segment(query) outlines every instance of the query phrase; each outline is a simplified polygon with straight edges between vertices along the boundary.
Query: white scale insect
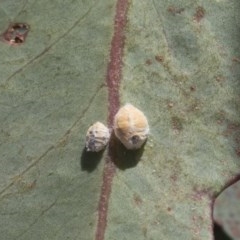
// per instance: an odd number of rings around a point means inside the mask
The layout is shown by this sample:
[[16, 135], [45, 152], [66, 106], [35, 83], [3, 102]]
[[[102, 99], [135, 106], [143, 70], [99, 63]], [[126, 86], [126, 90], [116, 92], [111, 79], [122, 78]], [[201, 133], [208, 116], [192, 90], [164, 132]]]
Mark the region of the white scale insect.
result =
[[104, 149], [108, 143], [110, 138], [110, 134], [109, 130], [105, 125], [100, 122], [96, 122], [91, 126], [89, 128], [86, 135], [86, 147], [87, 151], [96, 152], [98, 152]]
[[117, 137], [127, 149], [137, 149], [141, 147], [143, 145], [147, 138], [149, 133], [149, 127], [147, 119], [143, 112], [142, 112], [131, 104], [126, 104], [126, 105], [119, 109], [119, 110], [115, 116], [114, 121], [114, 130], [115, 134]]
[[[114, 118], [114, 124], [113, 128], [116, 136], [127, 149], [139, 149], [146, 142], [149, 132], [149, 127], [147, 119], [143, 112], [138, 109], [131, 104], [127, 104], [119, 109], [117, 113]], [[98, 152], [104, 149], [108, 143], [110, 138], [110, 131], [105, 125], [100, 122], [96, 122], [91, 126], [89, 128], [86, 135], [86, 147], [87, 151]]]

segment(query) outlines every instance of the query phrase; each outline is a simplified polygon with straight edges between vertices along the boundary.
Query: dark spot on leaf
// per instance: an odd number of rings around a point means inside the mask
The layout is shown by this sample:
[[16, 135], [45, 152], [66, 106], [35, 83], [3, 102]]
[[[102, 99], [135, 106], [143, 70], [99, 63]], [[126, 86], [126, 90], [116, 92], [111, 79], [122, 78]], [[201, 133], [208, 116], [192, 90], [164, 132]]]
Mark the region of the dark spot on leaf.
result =
[[151, 65], [152, 64], [152, 60], [151, 59], [147, 59], [145, 63], [147, 65]]
[[30, 182], [26, 182], [23, 177], [22, 175], [18, 175], [13, 178], [14, 185], [17, 187], [19, 193], [23, 194], [27, 193], [32, 190], [36, 187], [37, 180], [36, 179]]
[[172, 108], [174, 105], [175, 104], [171, 101], [167, 101], [167, 106], [168, 108]]
[[238, 156], [240, 157], [240, 148], [237, 148], [235, 151]]
[[13, 23], [15, 24], [10, 24], [8, 28], [2, 35], [2, 39], [6, 42], [11, 45], [20, 45], [25, 42], [27, 35], [30, 29], [29, 25], [24, 23]]
[[223, 86], [223, 84], [225, 80], [225, 78], [221, 75], [219, 75], [215, 77], [216, 81], [221, 85], [219, 86]]
[[193, 92], [196, 91], [196, 87], [194, 86], [190, 86], [190, 90]]
[[167, 209], [168, 212], [171, 212], [172, 210], [169, 206]]
[[225, 111], [224, 111], [220, 110], [222, 111], [217, 112], [214, 117], [216, 120], [217, 124], [222, 125], [226, 120], [226, 115]]
[[184, 8], [180, 8], [173, 6], [169, 6], [167, 10], [168, 10], [168, 12], [175, 16], [177, 14], [181, 14], [185, 9]]
[[235, 141], [239, 146], [240, 144], [240, 135], [237, 135], [235, 139]]
[[239, 63], [240, 63], [240, 59], [238, 57], [234, 57], [233, 59], [232, 57], [232, 61]]
[[198, 22], [200, 22], [205, 15], [205, 9], [203, 7], [199, 6], [196, 8], [196, 11], [194, 15], [194, 19]]
[[198, 187], [194, 187], [193, 189], [193, 193], [192, 196], [191, 196], [194, 201], [201, 201], [203, 198], [210, 197], [212, 198], [213, 197], [215, 193], [213, 193], [213, 191], [209, 189], [199, 189]]
[[140, 206], [143, 202], [140, 196], [136, 194], [134, 194], [133, 199], [134, 197], [134, 201], [137, 206]]
[[179, 132], [183, 130], [183, 127], [181, 119], [176, 116], [174, 116], [174, 118], [173, 116], [171, 120], [172, 122], [172, 127], [175, 131]]
[[155, 58], [155, 60], [159, 62], [160, 63], [162, 63], [164, 61], [164, 57], [160, 55], [156, 55]]
[[190, 112], [195, 112], [200, 110], [201, 104], [202, 103], [195, 101], [197, 102], [193, 102], [188, 108], [187, 111]]
[[240, 125], [239, 123], [229, 122], [227, 125], [227, 127], [225, 131], [224, 130], [223, 135], [227, 137], [237, 133], [237, 135], [240, 131]]
[[178, 178], [177, 177], [176, 175], [171, 175], [170, 178], [173, 182], [176, 182]]

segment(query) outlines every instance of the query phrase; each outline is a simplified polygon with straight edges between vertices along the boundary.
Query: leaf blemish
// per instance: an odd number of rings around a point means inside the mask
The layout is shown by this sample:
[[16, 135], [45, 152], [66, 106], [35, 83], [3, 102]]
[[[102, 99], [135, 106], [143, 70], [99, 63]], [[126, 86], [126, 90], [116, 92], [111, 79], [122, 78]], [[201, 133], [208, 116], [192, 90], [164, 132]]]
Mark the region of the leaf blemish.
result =
[[28, 24], [24, 23], [13, 23], [15, 24], [10, 24], [8, 28], [1, 36], [4, 41], [5, 42], [11, 45], [13, 45], [17, 46], [23, 44], [25, 41], [27, 36], [30, 29], [30, 27]]
[[173, 6], [169, 6], [167, 10], [168, 10], [168, 12], [175, 16], [177, 14], [181, 14], [185, 9], [184, 8], [180, 8]]
[[156, 61], [160, 63], [162, 63], [164, 61], [164, 57], [160, 55], [156, 55], [155, 58]]
[[142, 205], [143, 201], [139, 195], [135, 194], [133, 195], [135, 196], [133, 196], [135, 204], [138, 206]]
[[183, 130], [183, 126], [181, 121], [178, 117], [174, 116], [174, 118], [173, 116], [171, 120], [172, 122], [172, 127], [175, 132], [178, 133]]
[[200, 6], [196, 8], [196, 11], [194, 15], [194, 20], [197, 20], [195, 21], [200, 22], [205, 15], [205, 9], [202, 7]]
[[147, 65], [151, 65], [152, 64], [152, 60], [151, 59], [147, 59], [145, 63]]

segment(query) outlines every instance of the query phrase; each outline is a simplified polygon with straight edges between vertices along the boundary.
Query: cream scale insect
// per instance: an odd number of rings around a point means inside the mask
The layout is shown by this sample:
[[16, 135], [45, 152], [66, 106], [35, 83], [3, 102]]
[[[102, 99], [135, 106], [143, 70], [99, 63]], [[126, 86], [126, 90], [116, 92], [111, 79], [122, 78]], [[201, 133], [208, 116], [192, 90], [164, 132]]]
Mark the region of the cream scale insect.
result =
[[92, 125], [89, 128], [86, 135], [86, 147], [87, 151], [96, 152], [98, 152], [104, 149], [108, 143], [110, 138], [110, 134], [109, 130], [105, 125], [100, 122], [97, 122]]
[[131, 104], [126, 104], [126, 105], [119, 109], [119, 110], [115, 116], [114, 121], [114, 131], [116, 136], [123, 144], [127, 149], [137, 149], [141, 147], [143, 145], [147, 138], [149, 133], [149, 127], [147, 119], [143, 112], [142, 112]]

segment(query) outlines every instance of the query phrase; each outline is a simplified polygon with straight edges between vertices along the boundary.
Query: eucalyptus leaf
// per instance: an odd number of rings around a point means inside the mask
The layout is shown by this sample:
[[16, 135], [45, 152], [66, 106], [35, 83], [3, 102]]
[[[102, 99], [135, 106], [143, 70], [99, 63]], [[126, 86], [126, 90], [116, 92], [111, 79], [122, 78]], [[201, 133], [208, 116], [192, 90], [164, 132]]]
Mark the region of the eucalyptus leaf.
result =
[[[100, 240], [159, 239], [213, 239], [212, 226], [212, 207], [214, 199], [230, 181], [234, 181], [240, 170], [239, 149], [240, 124], [239, 119], [239, 91], [240, 59], [239, 41], [240, 35], [239, 0], [187, 1], [160, 0], [142, 1], [118, 0], [26, 1], [3, 0], [0, 7], [0, 30], [2, 38], [0, 45], [0, 165], [0, 237], [5, 240], [37, 240], [96, 239]], [[90, 125], [97, 121], [107, 124], [112, 130], [112, 119], [119, 106], [130, 102], [147, 116], [150, 127], [149, 141], [138, 151], [128, 151], [113, 136], [106, 152], [90, 153], [85, 151], [85, 134]], [[4, 34], [12, 23], [27, 23], [30, 29], [23, 43], [15, 46], [4, 40]]]

